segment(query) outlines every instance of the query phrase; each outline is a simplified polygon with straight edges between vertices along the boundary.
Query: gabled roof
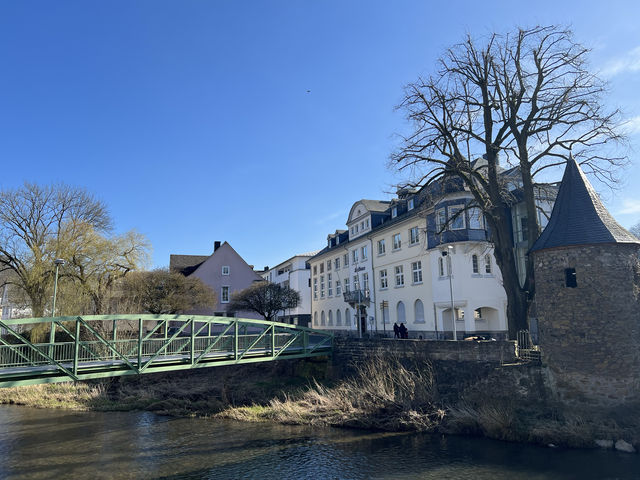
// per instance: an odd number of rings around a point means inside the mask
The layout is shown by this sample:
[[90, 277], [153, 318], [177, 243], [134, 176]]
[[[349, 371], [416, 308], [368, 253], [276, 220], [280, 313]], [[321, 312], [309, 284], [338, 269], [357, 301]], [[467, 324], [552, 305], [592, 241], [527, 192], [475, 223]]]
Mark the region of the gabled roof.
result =
[[180, 273], [187, 276], [195, 271], [209, 256], [207, 255], [182, 255], [170, 254], [170, 271]]
[[618, 224], [604, 206], [594, 189], [574, 159], [570, 157], [567, 163], [564, 174], [550, 219], [548, 224], [531, 249], [531, 251], [575, 245], [583, 245], [607, 243], [623, 243], [640, 244], [638, 239]]

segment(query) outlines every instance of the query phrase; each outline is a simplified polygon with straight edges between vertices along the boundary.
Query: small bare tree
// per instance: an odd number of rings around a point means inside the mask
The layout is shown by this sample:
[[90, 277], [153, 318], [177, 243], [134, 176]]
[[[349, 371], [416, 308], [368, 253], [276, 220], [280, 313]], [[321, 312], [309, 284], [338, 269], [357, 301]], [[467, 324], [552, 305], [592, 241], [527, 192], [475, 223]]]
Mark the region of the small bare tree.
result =
[[300, 296], [298, 292], [289, 287], [263, 281], [255, 283], [249, 287], [241, 291], [234, 294], [228, 307], [229, 311], [253, 311], [264, 317], [268, 321], [273, 321], [279, 311], [286, 309], [297, 307], [300, 301]]
[[142, 272], [134, 272], [124, 278], [121, 282], [121, 293], [115, 307], [122, 314], [126, 309], [132, 313], [138, 313], [145, 312], [153, 314], [165, 314], [180, 313], [190, 310], [215, 307], [216, 301], [216, 295], [209, 287], [196, 277], [186, 277], [179, 273], [170, 272], [166, 269], [157, 269], [152, 271]]
[[502, 176], [500, 162], [518, 167], [522, 182], [519, 186], [526, 207], [529, 248], [540, 234], [540, 228], [536, 207], [536, 177], [542, 171], [563, 164], [571, 153], [589, 172], [606, 181], [615, 181], [611, 173], [625, 160], [610, 154], [604, 147], [622, 140], [616, 130], [618, 111], [606, 111], [602, 104], [607, 86], [587, 69], [588, 49], [575, 42], [570, 31], [556, 26], [546, 26], [520, 30], [508, 35], [493, 34], [482, 44], [469, 36], [461, 43], [448, 50], [440, 60], [438, 74], [407, 85], [401, 106], [413, 126], [412, 133], [403, 137], [401, 147], [391, 156], [391, 164], [400, 170], [411, 174], [410, 185], [427, 185], [447, 178], [460, 178], [473, 197], [475, 206], [482, 210], [490, 229], [496, 260], [501, 271], [508, 300], [509, 335], [513, 339], [519, 329], [527, 328], [527, 310], [534, 293], [534, 281], [531, 259], [527, 260], [525, 284], [521, 286], [517, 275], [514, 239], [510, 224], [510, 209], [514, 202], [511, 188]]

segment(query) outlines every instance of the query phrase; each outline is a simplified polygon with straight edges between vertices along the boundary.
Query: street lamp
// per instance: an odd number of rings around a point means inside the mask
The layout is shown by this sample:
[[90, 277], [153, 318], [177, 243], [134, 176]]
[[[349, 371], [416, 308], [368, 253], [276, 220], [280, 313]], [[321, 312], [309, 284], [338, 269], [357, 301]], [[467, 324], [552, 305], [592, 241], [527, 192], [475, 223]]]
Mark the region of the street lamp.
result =
[[442, 252], [442, 256], [447, 256], [448, 260], [448, 271], [450, 290], [451, 311], [453, 330], [453, 341], [457, 340], [456, 317], [454, 307], [454, 303], [452, 283], [452, 263], [451, 256], [453, 252], [454, 247], [450, 245], [447, 247], [447, 251]]
[[[58, 280], [59, 267], [65, 264], [65, 261], [62, 259], [55, 259], [54, 263], [56, 267], [55, 274], [53, 301], [51, 318], [55, 317], [56, 307], [57, 286]], [[55, 342], [55, 322], [52, 320], [51, 322], [49, 344], [49, 356], [52, 356], [52, 349]]]

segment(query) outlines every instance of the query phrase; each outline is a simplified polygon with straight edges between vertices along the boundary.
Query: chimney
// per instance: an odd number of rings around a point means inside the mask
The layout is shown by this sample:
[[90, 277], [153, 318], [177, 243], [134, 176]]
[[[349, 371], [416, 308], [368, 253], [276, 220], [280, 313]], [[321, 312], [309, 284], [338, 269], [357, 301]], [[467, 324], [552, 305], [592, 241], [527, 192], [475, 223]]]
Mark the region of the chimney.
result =
[[265, 272], [269, 270], [269, 267], [267, 266], [265, 266], [264, 269]]
[[219, 241], [215, 241], [214, 244], [214, 252], [218, 250], [217, 249], [221, 246], [221, 242]]

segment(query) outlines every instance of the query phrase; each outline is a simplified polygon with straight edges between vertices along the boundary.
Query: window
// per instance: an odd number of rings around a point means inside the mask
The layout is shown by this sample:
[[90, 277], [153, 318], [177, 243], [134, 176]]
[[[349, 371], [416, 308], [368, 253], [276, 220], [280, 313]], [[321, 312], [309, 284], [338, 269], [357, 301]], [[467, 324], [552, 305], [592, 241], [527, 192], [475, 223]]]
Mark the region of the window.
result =
[[520, 240], [523, 241], [527, 241], [528, 239], [528, 226], [527, 217], [521, 217], [520, 220], [520, 224], [521, 228], [520, 230], [521, 236]]
[[344, 254], [343, 257], [343, 261], [345, 269], [349, 264], [349, 258], [348, 254]]
[[322, 263], [320, 263], [320, 274], [324, 273], [324, 262]]
[[436, 233], [439, 233], [443, 231], [446, 225], [446, 210], [443, 208], [436, 210]]
[[355, 291], [359, 290], [360, 288], [359, 276], [360, 275], [356, 274], [353, 277], [353, 287]]
[[359, 227], [357, 223], [355, 226], [355, 233], [358, 233], [359, 229]]
[[345, 278], [344, 281], [344, 291], [346, 292], [350, 292], [350, 289], [349, 278]]
[[401, 236], [398, 232], [398, 234], [393, 235], [393, 249], [396, 250], [400, 249], [401, 247]]
[[480, 308], [474, 310], [474, 319], [477, 320], [481, 320], [483, 319], [482, 314], [482, 309]]
[[575, 268], [566, 268], [565, 271], [565, 286], [569, 288], [576, 288], [577, 286], [577, 278]]
[[362, 256], [362, 261], [367, 260], [368, 256], [368, 245], [367, 247], [366, 245], [361, 248]]
[[318, 279], [316, 278], [314, 278], [313, 281], [314, 299], [317, 299], [318, 291]]
[[382, 239], [378, 241], [378, 255], [382, 255], [385, 254], [386, 249], [385, 245], [385, 241], [386, 240]]
[[396, 287], [400, 287], [404, 286], [403, 266], [396, 266], [395, 269], [395, 283]]
[[332, 326], [333, 324], [333, 315], [332, 310], [329, 310], [328, 315], [328, 325]]
[[368, 274], [369, 273], [365, 272], [363, 274], [363, 290], [365, 290], [365, 291], [369, 289], [369, 283]]
[[398, 217], [397, 216], [397, 207], [393, 207], [392, 209], [392, 213], [391, 214], [392, 218]]
[[340, 308], [339, 310], [338, 308], [336, 311], [336, 325], [342, 325], [341, 312]]
[[388, 288], [387, 274], [387, 270], [386, 269], [384, 270], [380, 270], [379, 274], [380, 280], [380, 287], [381, 289], [385, 289]]
[[351, 322], [351, 315], [350, 310], [351, 309], [347, 308], [345, 310], [345, 324], [346, 326], [350, 326]]
[[322, 326], [326, 325], [325, 314], [325, 313], [323, 310], [321, 313], [321, 324]]
[[324, 276], [320, 276], [320, 297], [323, 298], [325, 297], [325, 281]]
[[492, 263], [491, 256], [492, 255], [488, 254], [486, 255], [485, 256], [485, 271], [487, 274], [491, 274], [492, 272]]
[[413, 210], [414, 208], [414, 199], [412, 198], [408, 200], [408, 210]]
[[483, 222], [483, 218], [481, 209], [476, 207], [468, 209], [469, 215], [469, 229], [484, 229]]
[[314, 312], [314, 320], [313, 322], [315, 326], [318, 326], [318, 312]]
[[449, 213], [450, 223], [449, 228], [452, 230], [457, 230], [464, 229], [465, 227], [464, 207], [461, 205], [454, 206], [449, 206]]
[[229, 303], [229, 286], [222, 286], [221, 289], [221, 303]]
[[369, 228], [369, 219], [366, 219], [365, 222], [365, 227], [368, 228]]
[[222, 275], [226, 275], [224, 276], [230, 275], [230, 267], [228, 266], [222, 266]]
[[314, 265], [313, 268], [313, 275], [317, 275], [317, 265]]
[[365, 226], [364, 221], [363, 220], [360, 224], [360, 228], [363, 232], [365, 228]]
[[332, 274], [329, 273], [327, 276], [328, 288], [328, 296], [331, 297], [333, 293], [332, 282]]
[[417, 299], [414, 304], [414, 318], [415, 323], [425, 323], [424, 311], [424, 307], [423, 302], [419, 299]]
[[419, 241], [419, 230], [417, 226], [412, 228], [409, 231], [410, 245], [414, 245], [418, 243]]
[[327, 271], [331, 271], [332, 267], [332, 263], [331, 260], [327, 260], [326, 265], [327, 263]]
[[336, 295], [341, 295], [342, 293], [341, 286], [341, 282], [340, 280], [336, 280]]
[[412, 270], [413, 282], [414, 284], [421, 283], [422, 283], [423, 279], [422, 276], [421, 261], [417, 261], [417, 262], [412, 263]]
[[401, 323], [405, 323], [406, 321], [405, 309], [404, 304], [401, 300], [397, 305], [397, 321]]
[[478, 256], [474, 254], [473, 256], [472, 254], [472, 269], [474, 274], [478, 274], [479, 272]]
[[354, 264], [358, 263], [358, 250], [356, 249], [355, 248], [352, 252], [352, 259]]
[[339, 257], [334, 260], [335, 268], [337, 271], [340, 267], [340, 259]]
[[438, 259], [439, 271], [439, 275], [440, 277], [444, 277], [445, 275], [445, 266], [444, 268], [445, 258], [443, 257], [439, 257]]

